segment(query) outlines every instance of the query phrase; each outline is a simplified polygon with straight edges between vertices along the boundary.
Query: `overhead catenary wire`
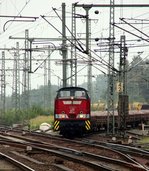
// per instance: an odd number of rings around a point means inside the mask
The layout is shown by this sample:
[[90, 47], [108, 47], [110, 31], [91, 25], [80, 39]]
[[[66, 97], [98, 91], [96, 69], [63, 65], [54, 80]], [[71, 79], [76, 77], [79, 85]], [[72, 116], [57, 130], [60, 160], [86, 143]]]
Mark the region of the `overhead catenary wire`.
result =
[[[122, 30], [127, 32], [128, 33], [133, 35], [147, 42], [149, 42], [149, 39], [146, 39], [140, 36], [138, 36], [138, 35], [131, 32], [125, 29], [118, 26], [114, 23], [114, 27], [115, 26], [120, 29], [122, 29]], [[121, 18], [121, 22], [122, 21], [126, 24], [130, 26], [136, 30], [140, 33], [148, 38], [149, 38], [149, 36], [143, 32], [132, 25], [124, 20], [124, 18]], [[141, 62], [148, 57], [149, 57], [149, 55], [148, 55], [142, 59], [134, 66], [130, 68], [127, 72], [132, 70], [134, 68]]]
[[[21, 16], [21, 13], [29, 3], [31, 0], [28, 0], [28, 2], [27, 0], [25, 4], [19, 12], [18, 12], [17, 16]], [[13, 20], [10, 25], [9, 23], [9, 27], [8, 25], [7, 30], [13, 22]]]
[[[109, 67], [114, 71], [118, 72], [118, 70], [112, 66], [109, 66], [108, 62], [107, 62], [102, 59], [101, 60], [100, 56], [98, 56], [95, 52], [90, 49], [89, 50], [89, 51], [96, 55], [99, 59], [100, 58], [100, 60], [95, 58], [92, 56], [92, 59], [97, 60], [99, 61], [97, 62], [101, 62], [103, 65], [107, 66], [107, 69]], [[82, 45], [81, 47], [79, 46], [79, 47], [74, 44], [71, 40], [66, 37], [66, 41], [67, 39], [72, 45], [76, 47], [76, 49], [77, 49], [81, 52], [86, 54], [86, 52], [82, 47]], [[58, 32], [62, 35], [62, 33], [52, 24], [45, 18], [47, 16], [40, 16], [49, 24]], [[67, 28], [71, 35], [73, 34], [71, 32], [66, 25], [64, 26]], [[60, 19], [61, 20], [62, 20], [60, 16], [58, 15]], [[76, 41], [78, 40], [74, 37]], [[79, 41], [79, 45], [81, 45], [80, 42]]]
[[[73, 38], [75, 41], [76, 39], [76, 41], [81, 49], [82, 49], [82, 52], [85, 53], [85, 51], [81, 44], [72, 33], [70, 30], [67, 26], [66, 24], [65, 26]], [[62, 21], [62, 19], [57, 12], [55, 8], [53, 8], [54, 11], [60, 20]]]
[[[81, 41], [77, 41], [79, 40], [75, 38], [77, 37], [75, 37], [67, 26], [66, 24], [65, 26], [71, 35], [74, 39], [75, 41], [76, 39], [76, 43], [77, 42], [79, 46], [83, 51], [80, 51], [86, 54], [86, 52], [83, 48], [81, 44], [83, 43]], [[112, 66], [109, 65], [108, 62], [107, 62], [104, 60], [103, 59], [100, 61], [92, 56], [91, 55], [92, 59], [99, 61], [97, 62], [100, 62], [106, 66], [109, 67], [114, 71], [118, 72], [118, 70]], [[54, 7], [53, 9], [61, 21], [62, 21], [62, 19], [56, 11], [56, 10]], [[91, 52], [101, 59], [95, 52], [90, 49], [88, 50]], [[108, 37], [107, 40], [109, 39]]]
[[[62, 35], [62, 33], [52, 24], [44, 17], [46, 16], [41, 15], [42, 18], [50, 25], [58, 32]], [[80, 47], [75, 46], [75, 44], [70, 41], [72, 40], [69, 40], [66, 36], [66, 40], [67, 40], [80, 51], [82, 52], [82, 49], [78, 48]]]
[[128, 33], [141, 39], [147, 42], [149, 42], [149, 40], [137, 35], [137, 34], [131, 32], [119, 26], [115, 23], [111, 24], [118, 28]]
[[[76, 53], [77, 56], [83, 60], [84, 60], [84, 64], [86, 62], [87, 63], [91, 62], [88, 60], [88, 57], [86, 57], [78, 53]], [[92, 62], [96, 63], [94, 64], [99, 66], [98, 62], [97, 64], [98, 60], [97, 58], [97, 60], [96, 59], [92, 60]], [[104, 66], [106, 65], [102, 65], [101, 61], [100, 63], [100, 67], [106, 70], [108, 69]], [[105, 72], [100, 69], [98, 69], [100, 71], [105, 74], [107, 74]], [[93, 67], [95, 66], [93, 65], [92, 65]], [[97, 67], [95, 68], [97, 69]]]
[[124, 18], [120, 18], [120, 20], [127, 24], [136, 30], [140, 33], [144, 35], [149, 38], [149, 36], [140, 30], [136, 28], [136, 27], [131, 24], [127, 22], [126, 22]]
[[[85, 54], [84, 56], [86, 57]], [[50, 21], [51, 21], [51, 20], [50, 19]], [[100, 57], [101, 57], [101, 56], [100, 55]], [[93, 64], [93, 66], [94, 66], [94, 65]], [[103, 66], [104, 66], [104, 65], [103, 64]]]
[[[83, 70], [83, 69], [87, 67], [87, 65], [84, 66], [84, 67], [77, 71], [77, 73], [78, 73]], [[74, 74], [66, 78], [67, 80], [73, 77], [74, 76], [76, 75]]]

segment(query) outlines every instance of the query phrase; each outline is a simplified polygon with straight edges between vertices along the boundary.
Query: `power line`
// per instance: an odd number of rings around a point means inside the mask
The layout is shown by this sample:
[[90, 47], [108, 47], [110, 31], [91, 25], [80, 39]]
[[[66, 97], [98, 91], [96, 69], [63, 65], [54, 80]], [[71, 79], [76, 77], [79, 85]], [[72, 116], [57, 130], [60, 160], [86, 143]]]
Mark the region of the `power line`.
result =
[[[19, 16], [20, 15], [21, 17], [21, 13], [29, 3], [31, 0], [27, 0], [29, 1], [26, 1], [25, 5], [24, 5], [20, 11], [21, 12], [18, 12], [17, 16]], [[10, 26], [10, 25], [16, 20], [12, 20], [11, 24], [7, 27], [7, 30]]]

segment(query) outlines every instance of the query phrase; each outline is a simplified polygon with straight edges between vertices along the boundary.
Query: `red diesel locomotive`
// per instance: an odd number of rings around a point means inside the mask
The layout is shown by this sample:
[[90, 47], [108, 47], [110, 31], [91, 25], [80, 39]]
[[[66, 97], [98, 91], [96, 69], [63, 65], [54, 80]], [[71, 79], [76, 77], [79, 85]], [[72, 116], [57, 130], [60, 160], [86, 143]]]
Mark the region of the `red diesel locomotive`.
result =
[[57, 95], [55, 99], [54, 110], [54, 130], [56, 131], [60, 131], [60, 134], [64, 135], [71, 134], [77, 134], [83, 135], [81, 134], [88, 133], [91, 129], [91, 125], [90, 118], [91, 120], [90, 111], [90, 97], [89, 97], [86, 89], [79, 87], [65, 87], [63, 88], [62, 88], [57, 91]]

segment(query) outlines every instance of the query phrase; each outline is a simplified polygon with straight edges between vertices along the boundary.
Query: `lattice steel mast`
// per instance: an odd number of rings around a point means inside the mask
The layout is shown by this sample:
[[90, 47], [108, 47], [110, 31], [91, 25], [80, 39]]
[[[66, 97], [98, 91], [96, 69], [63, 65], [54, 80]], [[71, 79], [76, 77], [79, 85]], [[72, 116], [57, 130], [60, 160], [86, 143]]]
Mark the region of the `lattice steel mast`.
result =
[[[77, 18], [76, 12], [76, 8], [74, 7], [80, 6], [78, 7], [83, 7], [86, 13], [85, 17], [84, 17], [86, 21], [86, 48], [84, 54], [85, 52], [88, 56], [88, 58], [89, 64], [88, 62], [87, 81], [87, 88], [91, 96], [92, 88], [92, 69], [91, 54], [89, 48], [90, 50], [91, 40], [91, 22], [89, 18], [89, 11], [92, 7], [92, 5], [88, 5], [82, 4], [84, 5], [80, 5], [76, 3], [74, 4], [72, 4], [72, 42], [73, 46], [71, 48], [71, 85], [76, 86], [77, 86], [77, 66], [76, 49], [77, 44], [76, 41], [76, 16]], [[84, 16], [78, 15], [78, 18], [80, 18]]]
[[76, 50], [76, 39], [73, 38], [76, 38], [76, 11], [75, 4], [72, 4], [72, 34], [71, 39], [72, 39], [71, 41], [73, 45], [71, 47], [71, 62], [70, 60], [71, 66], [71, 86], [77, 86], [77, 65]]
[[89, 50], [91, 47], [90, 48], [91, 44], [91, 20], [89, 18], [89, 10], [93, 7], [90, 5], [84, 5], [83, 7], [86, 12], [86, 53], [88, 56], [88, 61], [89, 61], [88, 65], [88, 69], [87, 74], [88, 72], [87, 77], [87, 88], [89, 92], [90, 97], [93, 98], [91, 97], [92, 95], [92, 64], [91, 55], [91, 51]]
[[49, 47], [48, 52], [48, 98], [49, 96], [48, 100], [48, 104], [50, 107], [51, 109], [52, 105], [52, 99], [51, 94], [52, 96], [51, 90], [52, 86], [51, 88], [51, 53], [55, 50], [51, 50], [49, 46], [48, 49]]
[[5, 53], [6, 52], [2, 51], [2, 56], [1, 71], [1, 100], [2, 104], [1, 113], [1, 117], [4, 116], [5, 112], [5, 108], [6, 106], [5, 102], [6, 94], [6, 83], [5, 79], [6, 81], [5, 74]]
[[65, 15], [65, 3], [62, 3], [62, 49], [63, 63], [63, 87], [66, 87], [67, 85], [67, 60], [66, 62], [67, 57], [67, 53], [66, 42], [66, 22], [65, 18], [66, 20]]
[[16, 42], [16, 49], [14, 53], [14, 60], [13, 75], [13, 81], [12, 96], [12, 100], [13, 108], [14, 108], [16, 112], [20, 109], [20, 71], [19, 60], [20, 62], [19, 56], [20, 58], [19, 53], [19, 42]]
[[126, 118], [128, 115], [128, 103], [127, 86], [127, 67], [126, 69], [127, 62], [126, 58], [128, 53], [128, 48], [126, 46], [125, 35], [122, 35], [120, 39], [120, 58], [119, 75], [119, 81], [117, 87], [117, 89], [119, 93], [118, 109], [119, 123], [119, 130], [122, 135], [123, 133], [123, 136], [125, 136], [126, 126]]
[[44, 67], [44, 87], [43, 91], [44, 97], [44, 109], [46, 109], [47, 103], [46, 105], [47, 99], [47, 88], [46, 90], [47, 82], [47, 60], [44, 60], [44, 65], [43, 63]]
[[[87, 85], [88, 89], [91, 99], [92, 97], [92, 61], [91, 52], [89, 49], [88, 54], [88, 58], [89, 62], [88, 65], [88, 69], [87, 80], [88, 78]], [[89, 19], [88, 23], [89, 21], [88, 26], [88, 33], [87, 31], [88, 35], [88, 46], [90, 50], [91, 48], [91, 21], [89, 18], [88, 21]]]
[[49, 45], [48, 48], [48, 56], [46, 60], [44, 62], [44, 87], [47, 87], [47, 89], [44, 89], [44, 105], [45, 109], [47, 107], [52, 107], [52, 103], [50, 102], [52, 102], [51, 93], [51, 62], [50, 60], [51, 54], [54, 50], [55, 49], [51, 49]]
[[23, 97], [23, 104], [22, 104], [25, 109], [28, 109], [29, 107], [29, 87], [30, 83], [29, 72], [29, 40], [28, 42], [29, 35], [28, 30], [25, 30], [25, 48], [24, 61], [23, 76], [23, 93], [22, 91]]
[[113, 72], [114, 64], [114, 39], [115, 37], [114, 26], [113, 24], [115, 19], [113, 18], [115, 17], [114, 10], [115, 10], [114, 7], [114, 0], [110, 0], [110, 16], [109, 33], [109, 60], [108, 77], [108, 88], [107, 105], [107, 131], [108, 135], [110, 133], [114, 134], [115, 132], [115, 127], [114, 110], [114, 70]]

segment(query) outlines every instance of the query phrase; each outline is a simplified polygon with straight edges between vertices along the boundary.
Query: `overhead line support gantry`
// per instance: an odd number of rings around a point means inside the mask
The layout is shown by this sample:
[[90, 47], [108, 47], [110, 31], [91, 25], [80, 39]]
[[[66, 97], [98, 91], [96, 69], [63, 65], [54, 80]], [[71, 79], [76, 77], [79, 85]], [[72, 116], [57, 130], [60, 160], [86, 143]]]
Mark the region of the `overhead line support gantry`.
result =
[[110, 0], [110, 4], [80, 4], [76, 3], [75, 6], [76, 7], [90, 7], [88, 8], [97, 7], [109, 7], [110, 9], [110, 15], [109, 38], [109, 59], [108, 76], [108, 88], [107, 105], [107, 109], [108, 107], [107, 114], [107, 131], [108, 135], [110, 133], [114, 134], [115, 132], [115, 128], [114, 105], [114, 40], [115, 36], [114, 29], [114, 22], [115, 24], [114, 17], [114, 8], [117, 7], [121, 7], [119, 8], [126, 7], [139, 7], [137, 8], [144, 7], [149, 7], [149, 4], [116, 4], [115, 5], [114, 0]]

